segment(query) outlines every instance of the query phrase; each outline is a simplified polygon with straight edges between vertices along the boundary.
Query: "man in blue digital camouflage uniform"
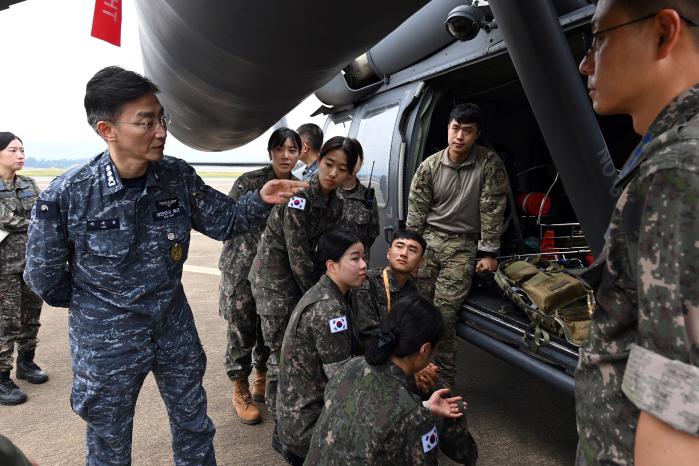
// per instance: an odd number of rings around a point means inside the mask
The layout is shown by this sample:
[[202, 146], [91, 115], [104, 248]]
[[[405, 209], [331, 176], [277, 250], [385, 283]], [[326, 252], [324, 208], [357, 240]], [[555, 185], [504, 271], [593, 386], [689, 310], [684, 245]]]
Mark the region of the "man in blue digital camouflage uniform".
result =
[[191, 228], [221, 241], [248, 230], [251, 225], [265, 221], [270, 204], [284, 202], [306, 183], [274, 180], [235, 201], [205, 185], [192, 168], [182, 160], [163, 156], [169, 118], [156, 97], [159, 87], [138, 74], [111, 66], [100, 71], [87, 83], [85, 103], [88, 122], [107, 143], [108, 149], [81, 167], [60, 176], [41, 195], [34, 210], [29, 235], [25, 281], [50, 305], [70, 308], [69, 329], [73, 376], [71, 403], [73, 410], [87, 422], [86, 444], [88, 465], [130, 465], [134, 407], [145, 376], [152, 371], [169, 414], [175, 465], [215, 465], [213, 444], [214, 426], [206, 413], [206, 396], [202, 384], [206, 360], [181, 283], [182, 267], [187, 257]]

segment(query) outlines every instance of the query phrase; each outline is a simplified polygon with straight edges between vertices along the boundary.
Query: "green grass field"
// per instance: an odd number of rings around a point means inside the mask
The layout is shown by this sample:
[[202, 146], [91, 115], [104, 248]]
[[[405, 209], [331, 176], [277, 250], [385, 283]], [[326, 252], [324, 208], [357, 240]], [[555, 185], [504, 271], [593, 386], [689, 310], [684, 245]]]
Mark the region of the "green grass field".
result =
[[[31, 177], [54, 177], [60, 175], [68, 169], [62, 168], [28, 168], [22, 170], [20, 174]], [[243, 171], [198, 171], [199, 176], [203, 178], [236, 178], [245, 172]]]
[[20, 171], [19, 174], [26, 176], [32, 177], [45, 176], [57, 176], [63, 173], [67, 169], [63, 168], [27, 168]]

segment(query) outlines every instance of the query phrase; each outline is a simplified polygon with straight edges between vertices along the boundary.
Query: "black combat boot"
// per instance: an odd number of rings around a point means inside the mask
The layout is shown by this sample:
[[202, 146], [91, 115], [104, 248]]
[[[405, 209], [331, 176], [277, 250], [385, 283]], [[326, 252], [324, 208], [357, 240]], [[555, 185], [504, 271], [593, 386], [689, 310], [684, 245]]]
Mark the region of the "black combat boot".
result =
[[33, 384], [41, 384], [46, 382], [49, 378], [48, 374], [46, 373], [33, 361], [35, 353], [32, 349], [32, 351], [18, 352], [16, 372], [17, 379], [24, 379]]
[[15, 405], [23, 403], [27, 400], [27, 396], [10, 378], [10, 371], [0, 372], [0, 405]]
[[285, 459], [287, 463], [293, 466], [302, 466], [304, 462], [305, 458], [298, 457], [287, 448], [279, 438], [277, 424], [275, 419], [275, 425], [272, 436], [272, 446], [274, 450], [278, 453]]
[[286, 449], [284, 445], [280, 440], [278, 435], [278, 431], [276, 419], [275, 418], [275, 423], [272, 435], [272, 444], [273, 450], [280, 454], [281, 456], [286, 457]]

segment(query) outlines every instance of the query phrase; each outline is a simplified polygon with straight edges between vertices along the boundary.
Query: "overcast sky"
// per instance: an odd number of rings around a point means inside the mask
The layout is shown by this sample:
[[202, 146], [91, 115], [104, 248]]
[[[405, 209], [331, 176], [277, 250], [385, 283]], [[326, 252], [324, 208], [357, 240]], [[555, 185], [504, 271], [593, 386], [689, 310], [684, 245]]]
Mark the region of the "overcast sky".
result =
[[[0, 131], [11, 131], [22, 138], [29, 158], [88, 158], [102, 151], [106, 145], [86, 123], [83, 101], [85, 85], [95, 72], [106, 66], [117, 65], [142, 73], [143, 69], [134, 0], [123, 0], [122, 43], [119, 48], [90, 36], [95, 0], [27, 0], [0, 12], [0, 99]], [[267, 160], [266, 145], [269, 131], [248, 145], [231, 151], [214, 153], [201, 152], [186, 147], [169, 134], [166, 145], [166, 154], [183, 158], [191, 162], [238, 162]], [[288, 125], [294, 128], [308, 120], [323, 126], [324, 117], [309, 118], [310, 114], [321, 105], [312, 95], [288, 116]]]

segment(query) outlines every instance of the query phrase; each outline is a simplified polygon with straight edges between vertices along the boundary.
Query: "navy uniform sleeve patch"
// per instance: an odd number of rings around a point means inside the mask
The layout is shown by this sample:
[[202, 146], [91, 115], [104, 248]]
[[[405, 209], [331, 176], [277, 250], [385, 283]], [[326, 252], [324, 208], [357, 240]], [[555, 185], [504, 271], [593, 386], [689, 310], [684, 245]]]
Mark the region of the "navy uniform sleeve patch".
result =
[[42, 220], [58, 220], [58, 204], [53, 201], [38, 200], [36, 204], [36, 218]]

